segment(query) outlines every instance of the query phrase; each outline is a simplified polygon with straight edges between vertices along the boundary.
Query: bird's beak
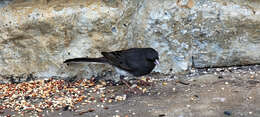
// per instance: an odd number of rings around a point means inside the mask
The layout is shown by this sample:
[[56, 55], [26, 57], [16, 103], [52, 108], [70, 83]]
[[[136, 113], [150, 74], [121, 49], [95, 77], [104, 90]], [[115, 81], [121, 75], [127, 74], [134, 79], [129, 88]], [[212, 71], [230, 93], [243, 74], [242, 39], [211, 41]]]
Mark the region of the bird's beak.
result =
[[157, 58], [154, 63], [157, 65], [159, 65], [159, 60]]

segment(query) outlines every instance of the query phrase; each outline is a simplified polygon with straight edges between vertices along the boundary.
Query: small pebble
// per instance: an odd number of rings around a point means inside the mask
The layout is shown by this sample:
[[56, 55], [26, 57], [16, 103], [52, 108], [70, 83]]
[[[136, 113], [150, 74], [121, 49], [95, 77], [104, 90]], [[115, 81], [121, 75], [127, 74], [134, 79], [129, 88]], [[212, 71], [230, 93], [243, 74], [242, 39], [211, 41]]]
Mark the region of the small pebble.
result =
[[67, 111], [69, 108], [68, 104], [67, 106], [63, 107], [63, 111]]
[[167, 85], [167, 82], [163, 82], [162, 85], [165, 86]]
[[94, 112], [96, 110], [91, 108], [87, 110], [89, 111], [87, 112]]
[[199, 96], [197, 95], [193, 95], [194, 97], [199, 98]]
[[228, 116], [231, 116], [232, 113], [229, 111], [224, 111], [224, 114]]
[[173, 92], [176, 92], [176, 88], [172, 88]]
[[163, 114], [159, 114], [159, 117], [165, 117], [167, 115]]

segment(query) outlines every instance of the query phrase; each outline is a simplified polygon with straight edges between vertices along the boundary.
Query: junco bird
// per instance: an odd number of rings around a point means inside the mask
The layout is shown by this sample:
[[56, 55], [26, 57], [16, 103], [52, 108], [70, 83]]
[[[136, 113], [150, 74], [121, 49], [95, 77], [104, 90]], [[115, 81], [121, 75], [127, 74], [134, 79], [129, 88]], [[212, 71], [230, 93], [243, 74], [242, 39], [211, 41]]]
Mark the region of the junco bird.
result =
[[119, 72], [120, 75], [125, 76], [129, 74], [133, 75], [134, 76], [142, 76], [150, 73], [159, 62], [159, 57], [158, 53], [155, 49], [151, 48], [132, 48], [130, 49], [118, 51], [106, 52], [102, 52], [100, 53], [104, 56], [103, 57], [95, 58], [87, 58], [89, 57], [78, 58], [68, 59], [64, 61], [64, 63], [77, 62], [92, 62], [107, 63], [115, 67], [117, 72]]

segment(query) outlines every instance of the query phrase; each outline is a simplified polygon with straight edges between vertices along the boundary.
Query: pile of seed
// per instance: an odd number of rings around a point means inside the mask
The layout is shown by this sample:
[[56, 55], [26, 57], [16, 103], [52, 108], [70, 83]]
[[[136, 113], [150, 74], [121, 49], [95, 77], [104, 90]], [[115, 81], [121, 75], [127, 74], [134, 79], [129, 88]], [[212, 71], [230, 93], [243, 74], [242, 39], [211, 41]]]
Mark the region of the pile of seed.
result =
[[20, 115], [26, 112], [30, 112], [41, 113], [45, 110], [49, 110], [53, 111], [55, 110], [64, 109], [73, 111], [77, 109], [75, 105], [79, 103], [84, 104], [96, 103], [97, 102], [110, 103], [125, 100], [127, 95], [116, 95], [114, 89], [105, 89], [108, 83], [104, 81], [95, 82], [97, 81], [87, 79], [79, 80], [73, 83], [69, 83], [63, 80], [48, 79], [50, 80], [38, 80], [27, 82], [20, 83], [16, 84], [0, 84], [0, 111], [7, 109], [18, 112]]

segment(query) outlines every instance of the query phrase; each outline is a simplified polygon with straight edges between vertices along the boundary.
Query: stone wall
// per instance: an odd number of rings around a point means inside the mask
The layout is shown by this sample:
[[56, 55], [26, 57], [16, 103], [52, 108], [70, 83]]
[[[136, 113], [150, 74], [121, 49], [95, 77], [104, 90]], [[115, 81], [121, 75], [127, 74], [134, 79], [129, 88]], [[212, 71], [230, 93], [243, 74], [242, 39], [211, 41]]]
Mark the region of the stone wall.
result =
[[136, 47], [153, 47], [159, 52], [161, 65], [154, 70], [163, 73], [181, 73], [188, 70], [193, 66], [197, 68], [210, 67], [217, 67], [239, 65], [260, 64], [260, 33], [260, 2], [257, 0], [246, 1], [240, 0], [231, 0], [227, 1], [217, 0], [119, 0], [40, 0], [4, 0], [0, 2], [0, 75], [13, 75], [17, 76], [27, 74], [32, 74], [38, 77], [45, 77], [58, 76], [65, 77], [79, 74], [87, 77], [107, 71], [112, 68], [108, 65], [98, 64], [78, 64], [70, 66], [63, 65], [63, 61], [69, 58], [89, 56], [90, 57], [99, 57], [101, 51], [111, 51]]

